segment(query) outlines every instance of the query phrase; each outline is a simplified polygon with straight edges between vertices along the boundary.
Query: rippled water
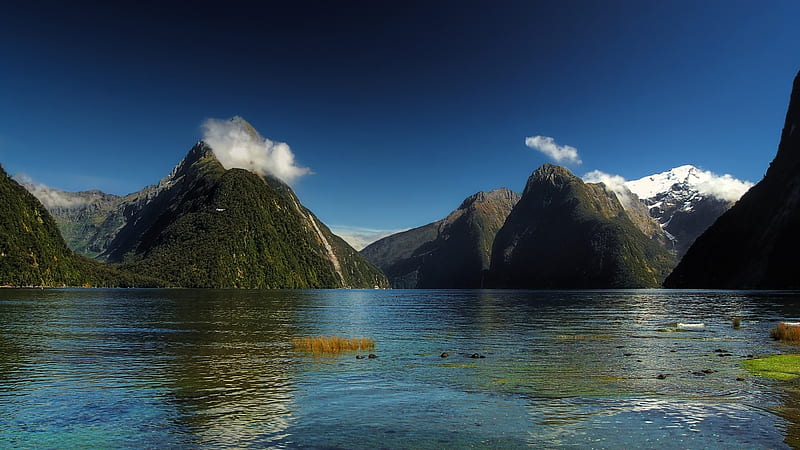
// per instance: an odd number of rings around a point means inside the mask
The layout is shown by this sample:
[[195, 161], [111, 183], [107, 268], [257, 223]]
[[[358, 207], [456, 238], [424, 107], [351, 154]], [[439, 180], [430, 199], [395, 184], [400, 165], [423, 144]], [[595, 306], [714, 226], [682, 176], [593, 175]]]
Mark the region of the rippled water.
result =
[[[740, 365], [745, 356], [797, 351], [768, 339], [769, 330], [779, 320], [800, 320], [800, 293], [695, 291], [600, 291], [566, 292], [487, 291], [393, 291], [14, 290], [0, 289], [0, 447], [60, 447], [85, 445], [105, 447], [291, 447], [335, 448], [592, 447], [596, 448], [781, 447], [798, 444], [798, 385], [750, 376]], [[377, 359], [355, 359], [355, 352], [334, 356], [309, 355], [292, 350], [292, 337], [319, 335], [361, 336], [375, 338]], [[705, 323], [703, 328], [679, 330], [678, 323]], [[734, 315], [743, 318], [740, 330], [730, 326]], [[486, 358], [469, 358], [475, 352]]]

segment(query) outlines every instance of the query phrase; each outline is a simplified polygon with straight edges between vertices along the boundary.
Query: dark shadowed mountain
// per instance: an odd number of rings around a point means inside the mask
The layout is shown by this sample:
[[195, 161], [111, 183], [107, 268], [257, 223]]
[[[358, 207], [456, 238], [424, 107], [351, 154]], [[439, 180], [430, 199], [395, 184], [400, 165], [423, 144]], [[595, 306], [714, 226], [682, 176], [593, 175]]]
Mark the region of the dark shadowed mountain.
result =
[[520, 196], [507, 189], [498, 189], [490, 192], [480, 192], [464, 200], [458, 208], [442, 220], [384, 238], [364, 248], [361, 253], [383, 270], [394, 288], [482, 288], [483, 273], [489, 268], [492, 243], [495, 236]]
[[602, 184], [585, 183], [562, 167], [546, 164], [535, 171], [529, 179], [521, 198], [496, 236], [492, 252], [491, 269], [491, 284], [495, 287], [511, 288], [558, 289], [658, 287], [674, 263], [674, 257], [656, 238], [646, 236], [631, 219], [615, 195]]
[[793, 88], [777, 154], [764, 178], [750, 190], [695, 241], [684, 257], [665, 282], [665, 287], [678, 288], [714, 288], [795, 289], [800, 288], [800, 274], [797, 263], [800, 252], [800, 156], [800, 72], [794, 80]]

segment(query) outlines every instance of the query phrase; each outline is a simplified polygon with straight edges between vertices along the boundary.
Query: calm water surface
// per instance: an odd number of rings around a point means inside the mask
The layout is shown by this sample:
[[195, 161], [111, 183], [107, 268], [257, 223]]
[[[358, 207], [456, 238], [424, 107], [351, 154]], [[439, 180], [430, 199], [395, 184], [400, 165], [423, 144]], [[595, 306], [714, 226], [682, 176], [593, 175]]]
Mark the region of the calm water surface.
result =
[[[696, 291], [395, 291], [14, 290], [0, 289], [0, 447], [184, 447], [439, 448], [594, 447], [695, 448], [712, 447], [781, 448], [799, 444], [800, 385], [750, 376], [740, 365], [746, 356], [798, 351], [768, 339], [769, 330], [780, 320], [800, 320], [800, 293]], [[356, 353], [317, 357], [292, 350], [293, 337], [320, 335], [361, 336], [375, 338], [377, 359], [355, 359]], [[676, 329], [677, 322], [706, 324], [692, 331]], [[743, 318], [740, 330], [730, 327], [734, 315]], [[468, 357], [476, 352], [487, 356], [481, 360]]]

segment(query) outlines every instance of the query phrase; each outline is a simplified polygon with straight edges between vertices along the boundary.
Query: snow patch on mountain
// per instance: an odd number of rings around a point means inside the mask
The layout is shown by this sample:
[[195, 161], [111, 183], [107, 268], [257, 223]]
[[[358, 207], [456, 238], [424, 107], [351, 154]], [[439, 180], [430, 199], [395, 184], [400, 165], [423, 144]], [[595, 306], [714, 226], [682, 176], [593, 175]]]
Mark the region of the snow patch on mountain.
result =
[[692, 191], [704, 195], [708, 195], [729, 202], [736, 201], [755, 184], [751, 182], [739, 180], [729, 174], [717, 175], [710, 171], [705, 171], [692, 165], [683, 165], [664, 172], [623, 183], [641, 199], [650, 199], [666, 192], [674, 191], [673, 187], [677, 184], [684, 190], [688, 192]]

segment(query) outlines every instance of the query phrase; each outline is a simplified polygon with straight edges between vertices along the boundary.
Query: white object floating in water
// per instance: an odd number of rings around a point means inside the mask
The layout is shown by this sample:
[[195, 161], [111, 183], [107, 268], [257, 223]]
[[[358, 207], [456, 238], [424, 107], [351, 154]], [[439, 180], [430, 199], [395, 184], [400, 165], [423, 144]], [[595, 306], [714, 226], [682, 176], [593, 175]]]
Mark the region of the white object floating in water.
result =
[[216, 212], [223, 212], [227, 209], [220, 208], [216, 208]]
[[800, 327], [800, 322], [782, 322], [785, 326], [792, 327]]
[[704, 323], [682, 323], [678, 322], [677, 324], [677, 328], [680, 329], [702, 329], [706, 326], [705, 325]]

